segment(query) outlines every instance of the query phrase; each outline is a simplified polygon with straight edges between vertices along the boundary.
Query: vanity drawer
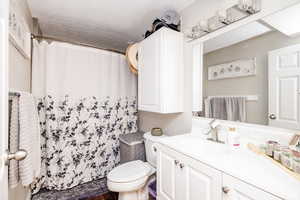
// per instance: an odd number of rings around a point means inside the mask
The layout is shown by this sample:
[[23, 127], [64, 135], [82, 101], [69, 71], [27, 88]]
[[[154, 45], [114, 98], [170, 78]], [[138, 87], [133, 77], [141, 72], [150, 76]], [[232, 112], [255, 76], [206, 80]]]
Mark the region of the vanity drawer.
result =
[[269, 193], [255, 187], [229, 175], [223, 174], [223, 200], [227, 200], [233, 198], [233, 199], [246, 200], [283, 200]]

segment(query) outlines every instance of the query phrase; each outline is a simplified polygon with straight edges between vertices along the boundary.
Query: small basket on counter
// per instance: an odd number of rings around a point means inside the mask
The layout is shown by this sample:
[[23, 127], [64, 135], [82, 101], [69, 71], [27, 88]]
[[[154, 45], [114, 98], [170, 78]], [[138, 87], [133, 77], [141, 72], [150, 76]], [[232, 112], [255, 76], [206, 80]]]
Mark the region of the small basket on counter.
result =
[[268, 141], [267, 143], [258, 147], [253, 144], [248, 144], [248, 148], [252, 151], [269, 159], [275, 164], [281, 168], [289, 174], [295, 178], [300, 181], [300, 149], [297, 145], [293, 144], [289, 146], [281, 146], [278, 142], [274, 141]]

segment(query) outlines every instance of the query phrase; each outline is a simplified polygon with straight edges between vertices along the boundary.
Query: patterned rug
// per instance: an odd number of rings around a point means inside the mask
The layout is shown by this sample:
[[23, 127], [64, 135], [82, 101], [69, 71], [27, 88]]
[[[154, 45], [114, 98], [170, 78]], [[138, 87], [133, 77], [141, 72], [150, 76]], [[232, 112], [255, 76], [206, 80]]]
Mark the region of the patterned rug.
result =
[[116, 195], [113, 193], [107, 193], [109, 192], [106, 184], [106, 178], [101, 179], [93, 181], [83, 184], [79, 185], [67, 190], [60, 191], [56, 191], [42, 190], [36, 194], [32, 196], [32, 200], [117, 200], [117, 198], [113, 199]]

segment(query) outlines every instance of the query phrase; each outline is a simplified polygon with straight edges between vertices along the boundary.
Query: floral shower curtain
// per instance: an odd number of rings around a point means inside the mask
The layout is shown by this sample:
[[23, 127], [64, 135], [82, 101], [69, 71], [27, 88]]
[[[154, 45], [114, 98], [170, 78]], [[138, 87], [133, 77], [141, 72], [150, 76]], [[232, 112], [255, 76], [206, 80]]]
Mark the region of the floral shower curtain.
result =
[[105, 177], [110, 170], [119, 163], [119, 135], [137, 131], [137, 114], [136, 101], [137, 81], [135, 76], [130, 73], [124, 56], [120, 54], [58, 42], [51, 43], [34, 41], [33, 64], [33, 74], [32, 81], [33, 93], [38, 99], [38, 109], [41, 123], [42, 135], [42, 175], [32, 191], [37, 192], [41, 187], [53, 190], [64, 190], [86, 182]]

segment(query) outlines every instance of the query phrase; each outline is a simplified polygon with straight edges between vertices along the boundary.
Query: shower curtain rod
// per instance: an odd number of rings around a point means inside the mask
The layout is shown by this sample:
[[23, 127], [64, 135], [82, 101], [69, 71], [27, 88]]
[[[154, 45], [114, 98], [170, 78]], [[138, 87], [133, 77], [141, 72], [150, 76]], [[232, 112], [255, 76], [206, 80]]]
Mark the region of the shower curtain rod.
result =
[[87, 47], [93, 48], [96, 49], [108, 51], [118, 53], [124, 55], [125, 55], [125, 53], [117, 50], [102, 48], [87, 44], [78, 42], [74, 42], [70, 41], [57, 38], [44, 36], [37, 35], [31, 34], [31, 38], [34, 39], [45, 40], [49, 40], [54, 41], [67, 43], [71, 44], [76, 45]]

